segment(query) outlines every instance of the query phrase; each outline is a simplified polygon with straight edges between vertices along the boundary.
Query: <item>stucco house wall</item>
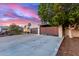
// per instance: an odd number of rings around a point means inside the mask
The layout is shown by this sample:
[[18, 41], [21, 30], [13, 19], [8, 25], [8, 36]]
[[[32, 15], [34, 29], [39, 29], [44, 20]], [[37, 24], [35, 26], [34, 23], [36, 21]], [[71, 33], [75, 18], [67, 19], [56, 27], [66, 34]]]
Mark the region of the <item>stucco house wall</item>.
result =
[[[71, 29], [71, 36], [74, 37], [79, 37], [79, 30]], [[65, 36], [69, 36], [69, 29], [66, 29], [65, 32]]]

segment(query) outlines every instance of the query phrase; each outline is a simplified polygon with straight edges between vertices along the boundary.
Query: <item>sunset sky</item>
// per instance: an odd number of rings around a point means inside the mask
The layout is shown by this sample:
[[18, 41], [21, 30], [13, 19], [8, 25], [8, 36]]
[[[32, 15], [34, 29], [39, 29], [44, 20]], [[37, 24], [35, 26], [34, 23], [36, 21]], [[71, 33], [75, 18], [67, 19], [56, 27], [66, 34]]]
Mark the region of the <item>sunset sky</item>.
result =
[[27, 23], [32, 23], [33, 26], [35, 26], [40, 23], [40, 19], [38, 15], [38, 5], [40, 4], [30, 3], [19, 3], [21, 4], [17, 3], [19, 4], [12, 3], [14, 4], [10, 3], [8, 4], [0, 4], [0, 26], [7, 26], [13, 23], [17, 24], [18, 25], [22, 25], [20, 26], [25, 25], [29, 24]]

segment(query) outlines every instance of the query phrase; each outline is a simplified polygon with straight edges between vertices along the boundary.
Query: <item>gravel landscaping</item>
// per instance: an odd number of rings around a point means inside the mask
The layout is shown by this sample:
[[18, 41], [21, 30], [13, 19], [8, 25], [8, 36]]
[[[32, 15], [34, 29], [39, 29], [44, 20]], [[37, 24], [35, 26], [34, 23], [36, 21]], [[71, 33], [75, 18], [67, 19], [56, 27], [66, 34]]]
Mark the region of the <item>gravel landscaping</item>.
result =
[[66, 37], [63, 41], [58, 51], [57, 56], [79, 56], [79, 38], [75, 38], [69, 39], [71, 38]]

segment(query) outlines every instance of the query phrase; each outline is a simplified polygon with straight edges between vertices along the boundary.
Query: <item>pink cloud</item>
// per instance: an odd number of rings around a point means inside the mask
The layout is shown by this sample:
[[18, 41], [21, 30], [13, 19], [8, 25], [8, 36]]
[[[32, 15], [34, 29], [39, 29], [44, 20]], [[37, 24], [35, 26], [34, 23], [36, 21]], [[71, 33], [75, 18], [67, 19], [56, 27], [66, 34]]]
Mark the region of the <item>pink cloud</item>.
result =
[[8, 26], [12, 24], [13, 23], [17, 25], [24, 25], [22, 26], [29, 24], [27, 23], [31, 23], [33, 25], [39, 24], [34, 22], [33, 22], [29, 20], [21, 19], [17, 18], [17, 19], [5, 21], [0, 21], [0, 26]]

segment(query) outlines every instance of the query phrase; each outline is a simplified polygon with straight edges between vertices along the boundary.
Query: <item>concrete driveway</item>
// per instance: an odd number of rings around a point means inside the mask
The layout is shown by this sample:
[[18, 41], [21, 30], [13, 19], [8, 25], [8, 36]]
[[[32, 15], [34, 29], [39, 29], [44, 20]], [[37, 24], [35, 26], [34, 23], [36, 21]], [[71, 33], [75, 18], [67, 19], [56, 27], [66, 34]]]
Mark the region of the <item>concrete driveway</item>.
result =
[[59, 47], [62, 41], [62, 38], [51, 36], [40, 35], [32, 34], [24, 34], [22, 35], [16, 35], [12, 36], [0, 37], [0, 56], [52, 56], [56, 55]]

